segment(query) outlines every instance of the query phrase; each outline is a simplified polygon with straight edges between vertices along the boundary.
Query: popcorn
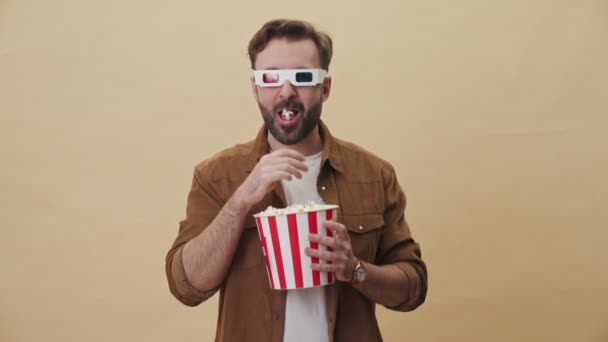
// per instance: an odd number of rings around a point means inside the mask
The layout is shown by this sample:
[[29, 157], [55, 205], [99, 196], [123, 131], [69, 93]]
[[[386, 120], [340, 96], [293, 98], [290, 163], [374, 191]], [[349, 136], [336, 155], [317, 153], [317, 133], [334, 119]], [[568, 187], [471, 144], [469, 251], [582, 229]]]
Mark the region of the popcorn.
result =
[[284, 108], [281, 114], [281, 117], [286, 120], [289, 120], [293, 118], [294, 114], [294, 112], [286, 109]]
[[256, 215], [263, 216], [268, 216], [285, 215], [294, 213], [314, 211], [325, 209], [327, 209], [327, 205], [318, 204], [313, 201], [311, 201], [305, 204], [294, 204], [289, 206], [285, 208], [276, 208], [272, 206], [267, 207], [265, 210]]

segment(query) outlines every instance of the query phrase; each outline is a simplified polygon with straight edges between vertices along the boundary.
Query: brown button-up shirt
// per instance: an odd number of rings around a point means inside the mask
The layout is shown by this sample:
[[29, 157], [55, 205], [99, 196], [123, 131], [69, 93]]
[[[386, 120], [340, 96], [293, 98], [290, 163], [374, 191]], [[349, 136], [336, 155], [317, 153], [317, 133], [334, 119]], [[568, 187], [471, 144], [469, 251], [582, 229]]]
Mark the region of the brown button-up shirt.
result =
[[[209, 225], [223, 206], [250, 173], [261, 156], [268, 153], [267, 130], [264, 125], [255, 140], [229, 148], [201, 163], [196, 167], [187, 203], [186, 219], [180, 222], [179, 233], [166, 258], [166, 269], [170, 290], [176, 298], [186, 305], [195, 306], [208, 299], [219, 290], [220, 296], [216, 341], [236, 342], [255, 341], [281, 342], [283, 337], [286, 292], [270, 288], [253, 214], [263, 210], [268, 206], [284, 207], [286, 202], [280, 186], [270, 193], [248, 213], [243, 232], [229, 271], [223, 282], [215, 289], [201, 290], [192, 286], [185, 274], [181, 255], [184, 244], [199, 234]], [[409, 282], [403, 289], [408, 297], [402, 304], [388, 309], [403, 311], [413, 310], [424, 302], [427, 290], [427, 273], [425, 264], [422, 260], [419, 246], [412, 237], [404, 216], [406, 201], [393, 169], [389, 163], [353, 144], [333, 137], [321, 121], [319, 129], [323, 143], [321, 168], [317, 184], [319, 194], [326, 204], [339, 204], [338, 221], [345, 225], [350, 235], [354, 255], [361, 260], [378, 265], [392, 264], [402, 270]], [[329, 341], [382, 341], [375, 314], [375, 304], [349, 284], [339, 282], [325, 287]]]

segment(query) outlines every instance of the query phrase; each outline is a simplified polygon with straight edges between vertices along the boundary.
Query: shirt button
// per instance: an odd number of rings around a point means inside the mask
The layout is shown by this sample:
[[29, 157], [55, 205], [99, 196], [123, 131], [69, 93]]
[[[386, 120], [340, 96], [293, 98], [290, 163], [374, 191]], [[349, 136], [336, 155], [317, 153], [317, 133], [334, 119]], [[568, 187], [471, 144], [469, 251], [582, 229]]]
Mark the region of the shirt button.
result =
[[363, 230], [365, 228], [363, 226], [359, 226], [358, 228], [359, 230]]
[[280, 316], [278, 313], [275, 313], [273, 316], [274, 319], [277, 320], [281, 317]]

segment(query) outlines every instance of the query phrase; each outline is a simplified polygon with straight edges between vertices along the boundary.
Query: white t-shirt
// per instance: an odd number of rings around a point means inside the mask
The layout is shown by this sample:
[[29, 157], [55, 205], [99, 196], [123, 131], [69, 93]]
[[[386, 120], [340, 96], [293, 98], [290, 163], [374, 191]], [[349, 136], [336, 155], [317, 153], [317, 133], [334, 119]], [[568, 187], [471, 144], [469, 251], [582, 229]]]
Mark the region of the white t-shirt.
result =
[[[328, 341], [328, 327], [325, 300], [325, 290], [323, 286], [303, 289], [287, 290], [284, 333], [283, 342], [304, 342], [315, 341], [323, 342]], [[308, 167], [308, 171], [303, 173], [301, 180], [293, 177], [291, 181], [281, 181], [286, 198], [287, 205], [298, 204], [302, 204], [312, 201], [320, 204], [324, 203], [317, 190], [317, 179], [319, 174], [322, 157], [322, 152], [315, 155], [306, 157], [305, 163]]]

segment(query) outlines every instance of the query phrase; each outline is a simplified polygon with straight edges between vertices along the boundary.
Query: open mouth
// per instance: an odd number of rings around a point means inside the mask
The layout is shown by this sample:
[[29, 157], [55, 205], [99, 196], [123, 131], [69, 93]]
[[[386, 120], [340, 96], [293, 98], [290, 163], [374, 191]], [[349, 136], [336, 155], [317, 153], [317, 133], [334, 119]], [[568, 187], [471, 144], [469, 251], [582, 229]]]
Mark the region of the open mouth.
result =
[[277, 114], [281, 120], [282, 121], [288, 123], [286, 122], [291, 122], [295, 120], [298, 116], [299, 115], [299, 111], [295, 109], [293, 109], [283, 108], [282, 110], [277, 112]]

